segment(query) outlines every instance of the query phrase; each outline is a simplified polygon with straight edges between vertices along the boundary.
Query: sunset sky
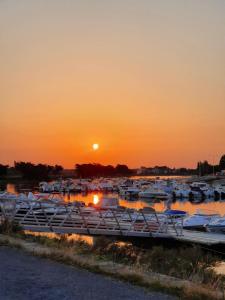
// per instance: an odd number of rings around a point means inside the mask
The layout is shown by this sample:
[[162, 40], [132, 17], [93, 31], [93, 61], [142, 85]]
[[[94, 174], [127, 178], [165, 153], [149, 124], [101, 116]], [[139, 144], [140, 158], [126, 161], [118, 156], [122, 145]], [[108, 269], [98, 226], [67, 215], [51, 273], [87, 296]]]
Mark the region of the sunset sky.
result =
[[[219, 0], [56, 0], [0, 0], [0, 162], [12, 165], [14, 160], [59, 164], [71, 169], [75, 163], [97, 162], [107, 164], [125, 163], [132, 167], [161, 165], [195, 167], [198, 160], [205, 159], [216, 162], [225, 151], [225, 0]], [[99, 149], [94, 151], [92, 147], [94, 143], [99, 143]]]

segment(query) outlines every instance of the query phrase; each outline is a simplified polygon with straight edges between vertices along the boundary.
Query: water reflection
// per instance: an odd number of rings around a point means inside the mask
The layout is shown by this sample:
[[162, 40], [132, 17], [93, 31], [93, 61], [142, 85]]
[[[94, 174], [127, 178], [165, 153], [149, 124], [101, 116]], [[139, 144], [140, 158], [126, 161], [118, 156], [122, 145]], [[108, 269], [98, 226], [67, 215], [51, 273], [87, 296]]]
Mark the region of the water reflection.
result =
[[[93, 245], [94, 239], [93, 237], [84, 235], [74, 234], [65, 234], [63, 235], [66, 239], [66, 240], [71, 241], [79, 241], [81, 240], [89, 244], [89, 245]], [[46, 237], [52, 239], [60, 239], [62, 236], [61, 234], [52, 233], [40, 232], [34, 232], [26, 230], [25, 233], [31, 235], [39, 237]]]
[[[135, 199], [126, 199], [122, 197], [115, 193], [106, 193], [104, 194], [100, 192], [96, 192], [92, 193], [82, 194], [83, 193], [78, 194], [72, 193], [63, 195], [63, 199], [67, 202], [82, 201], [87, 205], [90, 203], [97, 204], [102, 196], [113, 197], [119, 197], [119, 205], [124, 206], [129, 208], [140, 209], [144, 207], [153, 207], [157, 211], [164, 211], [167, 207], [167, 202], [163, 201]], [[225, 200], [216, 201], [212, 199], [206, 200], [200, 203], [191, 202], [186, 199], [173, 201], [170, 204], [171, 209], [175, 209], [182, 210], [186, 211], [191, 214], [195, 213], [197, 209], [203, 209], [218, 211], [221, 215], [225, 215]], [[29, 190], [32, 191], [37, 191], [37, 184], [33, 184], [29, 183], [30, 184], [17, 185], [9, 183], [11, 184], [7, 184], [7, 191], [13, 193], [24, 192]]]
[[93, 196], [93, 204], [96, 204], [94, 205], [98, 204], [99, 200], [99, 196], [95, 194]]

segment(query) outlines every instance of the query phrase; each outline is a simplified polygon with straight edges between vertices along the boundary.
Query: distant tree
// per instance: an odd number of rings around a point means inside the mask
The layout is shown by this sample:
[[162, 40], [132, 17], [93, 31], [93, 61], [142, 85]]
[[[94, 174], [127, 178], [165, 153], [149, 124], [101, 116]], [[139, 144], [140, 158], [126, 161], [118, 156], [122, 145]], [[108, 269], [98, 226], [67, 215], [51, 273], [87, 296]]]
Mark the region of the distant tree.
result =
[[219, 164], [220, 171], [221, 170], [225, 170], [225, 153], [221, 158]]
[[9, 167], [10, 166], [6, 165], [0, 164], [0, 176], [4, 176], [7, 175], [7, 171]]
[[93, 177], [108, 176], [125, 175], [129, 175], [131, 174], [131, 170], [125, 165], [117, 165], [116, 168], [111, 165], [103, 166], [105, 165], [97, 164], [76, 164], [75, 167], [76, 172], [79, 177], [87, 178], [88, 177]]
[[63, 167], [60, 165], [55, 165], [52, 170], [52, 174], [54, 175], [58, 175], [63, 171]]
[[202, 175], [201, 166], [201, 162], [198, 162], [197, 165], [197, 172], [200, 177]]
[[204, 160], [206, 161], [200, 162], [199, 161], [197, 166], [198, 174], [201, 176], [205, 175], [212, 174], [214, 169], [213, 166], [208, 163], [208, 161]]
[[118, 164], [115, 168], [115, 170], [116, 174], [123, 175], [127, 175], [131, 174], [131, 170], [129, 169], [127, 165]]
[[54, 167], [49, 165], [42, 164], [38, 164], [36, 165], [29, 162], [14, 162], [14, 164], [15, 170], [19, 171], [25, 179], [47, 179], [49, 178], [49, 174], [54, 170]]
[[104, 176], [113, 176], [115, 173], [115, 169], [112, 165], [108, 165], [103, 168], [104, 172], [103, 170]]
[[177, 169], [177, 174], [182, 175], [187, 175], [190, 171], [188, 169], [184, 168], [181, 168]]

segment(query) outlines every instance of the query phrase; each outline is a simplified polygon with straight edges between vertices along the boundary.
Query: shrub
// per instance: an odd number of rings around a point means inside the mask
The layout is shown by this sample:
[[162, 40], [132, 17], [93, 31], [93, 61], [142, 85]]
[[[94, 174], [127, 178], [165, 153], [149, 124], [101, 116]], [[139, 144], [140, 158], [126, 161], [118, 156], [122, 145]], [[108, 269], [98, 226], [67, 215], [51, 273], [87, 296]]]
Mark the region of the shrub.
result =
[[0, 233], [10, 234], [12, 233], [16, 233], [22, 231], [22, 229], [20, 225], [16, 222], [14, 221], [10, 221], [10, 220], [6, 218], [7, 219], [2, 220], [0, 226]]

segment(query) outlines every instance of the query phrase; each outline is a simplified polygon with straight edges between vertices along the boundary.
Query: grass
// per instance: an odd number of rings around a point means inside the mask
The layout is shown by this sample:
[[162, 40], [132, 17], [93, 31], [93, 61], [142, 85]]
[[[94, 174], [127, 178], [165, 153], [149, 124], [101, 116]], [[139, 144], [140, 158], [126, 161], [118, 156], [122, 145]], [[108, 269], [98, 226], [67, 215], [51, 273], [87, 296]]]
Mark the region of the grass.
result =
[[216, 257], [204, 252], [198, 246], [168, 249], [161, 246], [154, 246], [148, 250], [139, 248], [130, 243], [120, 242], [103, 237], [97, 238], [94, 244], [89, 244], [82, 239], [74, 240], [69, 240], [66, 235], [56, 235], [52, 238], [44, 236], [25, 233], [15, 224], [13, 226], [6, 223], [0, 229], [6, 235], [1, 235], [0, 243], [21, 248], [35, 255], [51, 259], [63, 263], [84, 268], [92, 272], [113, 276], [114, 277], [148, 289], [172, 294], [177, 296], [181, 299], [194, 299], [198, 300], [202, 299], [206, 300], [211, 299], [224, 299], [223, 294], [225, 280], [223, 276], [219, 276], [213, 271], [213, 267], [219, 259]]
[[19, 224], [13, 221], [13, 222], [6, 218], [7, 219], [2, 220], [0, 226], [0, 233], [9, 234], [17, 233], [18, 232], [22, 232], [22, 228], [19, 225]]
[[[108, 275], [119, 279], [151, 290], [163, 292], [175, 295], [182, 299], [206, 299], [204, 300], [213, 299], [222, 299], [222, 296], [218, 292], [216, 293], [198, 285], [189, 283], [189, 282], [164, 275], [147, 272], [137, 267], [113, 262], [109, 260], [103, 259], [99, 260], [98, 256], [89, 252], [82, 253], [81, 249], [83, 249], [83, 244], [76, 245], [79, 249], [79, 255], [77, 252], [75, 247], [62, 247], [61, 242], [55, 240], [49, 244], [46, 244], [47, 239], [42, 239], [34, 237], [30, 237], [23, 239], [23, 235], [16, 233], [15, 237], [3, 235], [0, 235], [0, 244], [16, 247], [38, 256], [54, 260], [63, 263], [84, 268], [92, 272]], [[54, 247], [57, 243], [58, 247]]]

